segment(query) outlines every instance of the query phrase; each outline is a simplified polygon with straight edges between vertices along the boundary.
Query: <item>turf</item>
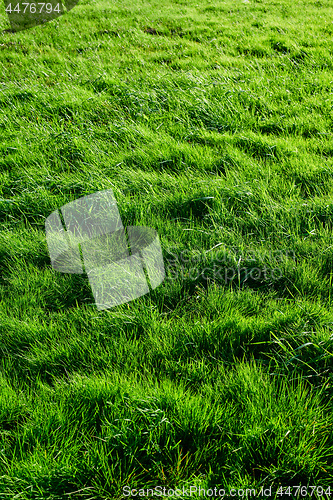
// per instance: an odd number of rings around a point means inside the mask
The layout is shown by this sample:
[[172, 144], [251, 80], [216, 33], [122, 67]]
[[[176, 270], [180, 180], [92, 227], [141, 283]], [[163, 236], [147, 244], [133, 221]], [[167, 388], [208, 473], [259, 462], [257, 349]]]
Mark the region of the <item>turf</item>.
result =
[[[45, 25], [12, 34], [3, 11], [1, 15], [0, 56], [0, 360], [0, 498], [41, 499], [126, 499], [128, 489], [161, 488], [251, 488], [272, 487], [272, 498], [297, 498], [297, 486], [304, 485], [298, 496], [328, 499], [333, 492], [332, 331], [333, 224], [332, 103], [332, 6], [329, 1], [150, 0], [82, 0], [72, 11]], [[45, 238], [45, 218], [63, 204], [109, 187], [114, 191], [124, 226], [141, 225], [156, 228], [160, 237], [166, 269], [166, 280], [149, 295], [105, 311], [97, 311], [86, 276], [62, 274], [52, 269]], [[292, 487], [280, 496], [279, 487]]]

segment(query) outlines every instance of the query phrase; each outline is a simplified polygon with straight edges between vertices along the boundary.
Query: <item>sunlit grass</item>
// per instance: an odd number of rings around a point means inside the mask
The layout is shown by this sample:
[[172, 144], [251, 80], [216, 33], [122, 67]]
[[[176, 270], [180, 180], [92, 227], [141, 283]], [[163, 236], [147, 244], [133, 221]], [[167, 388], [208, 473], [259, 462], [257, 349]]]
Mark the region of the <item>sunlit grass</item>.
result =
[[[124, 485], [133, 488], [164, 487], [243, 488], [271, 486], [276, 499], [279, 486], [312, 485], [325, 487], [325, 495], [312, 494], [312, 498], [326, 498], [333, 473], [332, 355], [333, 198], [332, 167], [332, 7], [329, 2], [250, 1], [152, 2], [136, 1], [84, 1], [60, 18], [45, 25], [17, 33], [3, 32], [0, 36], [0, 360], [0, 498], [43, 499], [86, 498], [98, 500], [124, 497]], [[44, 231], [45, 218], [55, 209], [77, 198], [108, 188], [114, 191], [124, 226], [139, 225], [154, 227], [160, 236], [167, 275], [165, 281], [149, 295], [107, 311], [97, 311], [86, 276], [61, 274], [51, 268]], [[0, 19], [2, 30], [9, 27], [3, 12]]]

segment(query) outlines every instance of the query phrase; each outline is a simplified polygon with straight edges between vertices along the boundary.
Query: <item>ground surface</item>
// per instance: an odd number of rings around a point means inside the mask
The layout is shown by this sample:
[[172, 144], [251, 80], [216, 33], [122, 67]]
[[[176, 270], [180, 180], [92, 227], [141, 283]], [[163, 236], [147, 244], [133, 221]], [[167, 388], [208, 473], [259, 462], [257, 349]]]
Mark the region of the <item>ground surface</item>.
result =
[[[257, 488], [272, 485], [272, 498], [293, 498], [274, 494], [281, 486], [316, 486], [311, 498], [329, 498], [328, 485], [333, 495], [332, 308], [333, 244], [332, 7], [329, 1], [195, 1], [83, 0], [71, 12], [45, 25], [17, 33], [3, 32], [0, 36], [0, 288], [1, 298], [0, 321], [0, 498], [41, 499], [109, 499], [126, 497], [123, 488], [200, 486], [204, 488]], [[168, 278], [153, 293], [107, 311], [97, 311], [86, 276], [60, 274], [51, 268], [45, 237], [44, 220], [53, 210], [81, 196], [112, 187], [124, 225], [147, 225], [159, 231]], [[2, 29], [9, 28], [2, 14]]]

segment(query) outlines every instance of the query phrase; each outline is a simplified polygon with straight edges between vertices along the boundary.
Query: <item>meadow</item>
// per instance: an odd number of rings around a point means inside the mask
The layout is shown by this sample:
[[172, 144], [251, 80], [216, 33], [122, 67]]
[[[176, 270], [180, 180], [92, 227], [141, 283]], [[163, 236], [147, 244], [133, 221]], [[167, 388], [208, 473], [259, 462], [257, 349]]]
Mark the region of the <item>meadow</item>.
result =
[[[125, 488], [225, 488], [272, 488], [271, 498], [329, 498], [333, 493], [333, 407], [332, 400], [333, 328], [332, 289], [333, 267], [333, 109], [332, 4], [327, 0], [200, 0], [81, 0], [74, 9], [48, 24], [12, 33], [3, 7], [0, 22], [0, 499], [40, 500], [82, 499], [99, 500], [128, 498]], [[62, 274], [51, 268], [45, 233], [45, 220], [55, 209], [82, 196], [112, 188], [125, 226], [142, 225], [158, 230], [166, 268], [166, 280], [151, 293], [106, 311], [97, 311], [86, 275]], [[202, 498], [184, 493], [181, 498]]]

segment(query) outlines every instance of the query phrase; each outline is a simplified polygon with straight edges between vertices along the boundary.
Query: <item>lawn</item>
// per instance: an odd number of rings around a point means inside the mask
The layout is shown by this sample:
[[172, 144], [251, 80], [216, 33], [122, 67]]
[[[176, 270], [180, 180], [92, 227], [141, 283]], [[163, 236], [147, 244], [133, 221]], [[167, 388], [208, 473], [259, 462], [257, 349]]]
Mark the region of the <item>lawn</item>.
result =
[[[75, 8], [47, 24], [12, 33], [2, 7], [0, 22], [0, 499], [133, 499], [158, 486], [171, 498], [172, 490], [185, 488], [180, 498], [201, 498], [199, 487], [205, 490], [271, 488], [271, 498], [329, 498], [333, 493], [333, 320], [332, 297], [333, 263], [333, 41], [333, 5], [327, 0], [185, 0], [81, 0]], [[98, 311], [86, 275], [62, 274], [51, 267], [45, 234], [45, 219], [57, 208], [78, 198], [107, 189], [113, 190], [124, 226], [150, 226], [159, 233], [166, 271], [165, 281], [150, 294], [107, 310]]]

